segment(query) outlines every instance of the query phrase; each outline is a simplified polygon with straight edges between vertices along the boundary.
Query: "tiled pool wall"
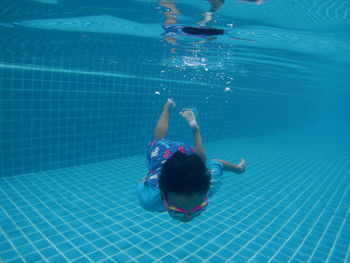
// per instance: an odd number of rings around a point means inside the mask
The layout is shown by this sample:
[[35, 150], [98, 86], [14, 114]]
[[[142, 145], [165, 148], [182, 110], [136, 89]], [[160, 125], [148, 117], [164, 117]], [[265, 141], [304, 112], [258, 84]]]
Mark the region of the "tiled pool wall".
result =
[[[191, 144], [191, 134], [184, 121], [179, 117], [178, 112], [184, 107], [196, 107], [199, 112], [199, 120], [204, 140], [209, 141], [240, 136], [244, 137], [269, 134], [300, 125], [294, 116], [295, 112], [290, 111], [289, 107], [297, 105], [295, 101], [291, 102], [286, 96], [253, 92], [232, 84], [228, 93], [224, 87], [208, 85], [202, 82], [190, 82], [165, 80], [138, 76], [136, 71], [133, 75], [100, 72], [78, 71], [34, 65], [5, 65], [0, 69], [1, 109], [1, 157], [0, 166], [1, 176], [6, 176], [59, 168], [113, 159], [143, 153], [146, 145], [152, 138], [154, 128], [163, 104], [169, 96], [178, 104], [171, 114], [169, 137], [175, 140], [183, 140]], [[297, 111], [306, 109], [306, 101], [297, 98], [301, 107]]]

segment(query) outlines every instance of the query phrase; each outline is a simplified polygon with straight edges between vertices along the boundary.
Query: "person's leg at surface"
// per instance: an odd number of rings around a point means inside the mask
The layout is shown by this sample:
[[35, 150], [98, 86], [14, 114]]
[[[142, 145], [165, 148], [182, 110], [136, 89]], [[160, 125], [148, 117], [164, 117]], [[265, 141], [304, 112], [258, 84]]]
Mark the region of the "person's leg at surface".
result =
[[176, 15], [180, 14], [180, 10], [177, 9], [175, 4], [174, 1], [167, 1], [162, 0], [158, 1], [158, 4], [166, 8], [171, 10], [167, 12], [164, 12], [166, 19], [163, 24], [176, 24]]
[[229, 171], [231, 171], [235, 173], [239, 174], [244, 172], [246, 168], [246, 164], [244, 159], [241, 159], [240, 163], [239, 164], [235, 164], [224, 160], [218, 159], [214, 159], [215, 161], [220, 162], [223, 166], [224, 170]]
[[154, 132], [154, 138], [157, 139], [165, 138], [167, 134], [168, 129], [169, 115], [169, 109], [175, 106], [175, 103], [170, 99], [168, 99], [164, 105], [163, 107], [163, 111], [162, 111], [156, 126]]

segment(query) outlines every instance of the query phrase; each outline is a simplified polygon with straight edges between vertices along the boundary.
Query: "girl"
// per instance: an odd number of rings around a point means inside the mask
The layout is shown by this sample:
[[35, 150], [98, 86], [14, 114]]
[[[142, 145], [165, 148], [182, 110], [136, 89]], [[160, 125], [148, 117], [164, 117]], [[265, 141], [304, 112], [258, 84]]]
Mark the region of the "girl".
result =
[[188, 123], [193, 133], [194, 141], [194, 149], [181, 142], [172, 141], [166, 138], [168, 128], [169, 114], [170, 109], [176, 105], [171, 99], [168, 99], [164, 106], [154, 132], [154, 140], [148, 146], [146, 153], [149, 171], [148, 175], [138, 184], [138, 198], [142, 207], [148, 211], [168, 211], [169, 215], [174, 218], [185, 222], [189, 221], [198, 216], [204, 211], [208, 204], [208, 199], [217, 191], [221, 184], [221, 178], [224, 170], [240, 173], [245, 172], [245, 162], [242, 158], [238, 165], [223, 160], [215, 159], [211, 160], [207, 163], [200, 133], [200, 129], [192, 109], [185, 108], [179, 113]]

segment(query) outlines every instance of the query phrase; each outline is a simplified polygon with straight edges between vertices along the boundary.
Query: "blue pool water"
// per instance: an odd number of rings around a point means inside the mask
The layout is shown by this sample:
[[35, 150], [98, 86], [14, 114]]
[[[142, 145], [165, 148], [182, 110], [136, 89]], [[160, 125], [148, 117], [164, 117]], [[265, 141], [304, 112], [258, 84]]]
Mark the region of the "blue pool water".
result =
[[[350, 262], [350, 224], [349, 215], [350, 193], [350, 93], [349, 89], [350, 57], [350, 1], [290, 0], [267, 0], [261, 4], [227, 1], [206, 21], [207, 26], [224, 29], [226, 34], [212, 38], [194, 37], [166, 32], [163, 25], [196, 26], [210, 8], [209, 1], [95, 1], [31, 0], [19, 2], [2, 0], [0, 6], [0, 262], [235, 262]], [[244, 174], [224, 173], [221, 189], [209, 201], [208, 211], [187, 224], [174, 220], [166, 213], [153, 213], [143, 210], [137, 199], [137, 184], [147, 173], [145, 154], [146, 145], [152, 140], [153, 130], [166, 98], [172, 98], [177, 104], [170, 116], [169, 138], [192, 144], [192, 134], [177, 112], [186, 107], [196, 107], [207, 157], [223, 159], [237, 163], [243, 157], [247, 162], [247, 170]]]

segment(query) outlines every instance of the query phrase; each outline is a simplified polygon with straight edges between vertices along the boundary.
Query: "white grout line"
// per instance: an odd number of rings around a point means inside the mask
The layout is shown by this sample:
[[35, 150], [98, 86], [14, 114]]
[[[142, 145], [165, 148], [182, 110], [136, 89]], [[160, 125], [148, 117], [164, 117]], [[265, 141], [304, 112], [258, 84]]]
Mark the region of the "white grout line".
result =
[[[160, 260], [165, 257], [172, 254], [174, 251], [179, 250], [188, 244], [192, 242], [192, 240], [188, 240], [188, 241], [183, 243], [181, 246], [177, 246], [177, 248], [173, 251], [168, 252], [168, 253], [161, 258], [158, 259]], [[251, 191], [248, 187], [247, 192], [248, 194], [242, 199], [240, 200], [242, 201], [248, 198], [249, 196], [254, 194], [256, 192]], [[267, 156], [265, 155], [267, 154], [260, 154], [260, 155], [255, 152], [262, 160], [265, 160]], [[208, 228], [205, 232], [205, 230], [201, 233], [202, 235], [208, 233], [212, 232], [212, 228]], [[195, 251], [192, 252], [192, 254], [196, 254], [198, 251], [203, 249], [204, 248], [200, 248]], [[254, 183], [252, 182], [248, 185], [252, 185], [251, 189], [252, 188], [254, 188]], [[221, 221], [221, 223], [224, 223], [226, 221], [230, 220], [230, 218], [229, 218], [224, 221]], [[191, 229], [196, 228], [196, 226], [189, 229], [188, 230], [189, 234], [191, 230]], [[252, 178], [252, 181], [255, 181], [256, 179], [257, 178]], [[216, 215], [220, 215], [222, 212], [226, 211], [224, 210], [218, 214]], [[270, 155], [275, 156], [277, 155], [272, 153], [272, 154]], [[236, 205], [240, 203], [238, 202], [234, 204]], [[236, 210], [238, 211], [234, 214], [236, 214], [240, 211]], [[209, 251], [207, 251], [211, 253], [213, 252]], [[274, 182], [270, 182], [271, 184]], [[228, 227], [232, 227], [231, 225]], [[225, 193], [221, 194], [224, 195], [224, 194]], [[241, 211], [243, 209], [242, 207]], [[218, 238], [218, 237], [219, 236], [215, 237]], [[176, 237], [173, 238], [176, 239]], [[214, 228], [216, 227], [215, 225]]]
[[[11, 245], [13, 249], [14, 249], [21, 259], [21, 260], [25, 261], [23, 255], [19, 252], [17, 248], [13, 243], [11, 240], [11, 238], [9, 238], [3, 230], [1, 226], [0, 229], [0, 230], [2, 234]], [[7, 212], [6, 210], [3, 210], [5, 215], [7, 215], [7, 216], [13, 223], [22, 234], [29, 243], [35, 247], [33, 243], [27, 238], [25, 234], [12, 218], [10, 216]], [[0, 207], [1, 210], [3, 208], [1, 207]]]
[[[20, 208], [19, 208], [15, 202], [13, 202], [11, 198], [4, 192], [4, 193], [8, 199], [9, 200], [10, 200], [17, 209], [19, 211], [21, 211], [23, 216], [29, 221], [36, 230], [36, 231], [42, 235], [47, 242], [51, 244], [52, 247], [59, 251], [59, 250], [55, 245], [55, 244], [50, 241], [46, 236], [45, 234], [41, 232], [41, 231], [33, 222], [30, 218], [28, 218], [26, 214], [22, 212]], [[26, 204], [27, 202], [28, 206], [30, 206], [26, 200], [19, 192], [15, 189], [13, 188], [11, 184], [8, 185], [25, 201]], [[46, 257], [41, 253], [39, 249], [35, 250], [44, 258], [42, 259], [46, 259]], [[33, 242], [30, 241], [30, 244], [33, 244], [33, 247], [37, 248], [36, 247]], [[24, 235], [24, 236], [28, 241], [26, 234], [21, 231]], [[7, 181], [5, 177], [5, 181], [7, 184]], [[69, 259], [64, 256], [67, 260]], [[47, 223], [49, 224], [48, 221]], [[19, 227], [18, 229], [20, 229]]]
[[[224, 86], [219, 85], [204, 83], [206, 82], [184, 81], [163, 78], [165, 79], [152, 77], [148, 76], [148, 77], [124, 74], [120, 73], [112, 73], [91, 71], [75, 70], [64, 69], [55, 67], [46, 67], [35, 65], [28, 65], [6, 64], [0, 62], [0, 68], [3, 68], [15, 70], [26, 70], [47, 72], [58, 73], [98, 76], [116, 78], [123, 78], [128, 82], [129, 79], [137, 79], [149, 81], [153, 81], [173, 83], [185, 85], [209, 86], [221, 88]], [[310, 99], [309, 97], [299, 94], [266, 90], [249, 88], [245, 87], [246, 88], [235, 87], [234, 90], [239, 90], [248, 91], [256, 93], [271, 94], [283, 96], [294, 97], [300, 97], [306, 99]], [[20, 79], [22, 80], [35, 81], [34, 75], [32, 79]], [[90, 91], [79, 90], [73, 92], [83, 92], [85, 93]], [[50, 82], [53, 80], [45, 80], [41, 79], [40, 81], [45, 82]], [[68, 81], [61, 81], [64, 82], [71, 83]], [[112, 92], [105, 92], [109, 94]], [[19, 90], [17, 89], [10, 89], [13, 90]], [[139, 94], [138, 92], [134, 94]], [[128, 92], [124, 92], [128, 94]], [[96, 93], [96, 91], [93, 92]]]
[[[89, 202], [81, 198], [76, 194], [68, 188], [65, 188], [70, 190], [67, 190], [79, 199], [76, 200], [79, 200], [83, 202], [87, 207], [92, 208], [96, 211], [98, 215], [103, 215], [111, 220], [114, 221], [113, 217], [111, 217], [104, 212], [99, 211], [92, 206]], [[61, 207], [74, 217], [78, 219], [76, 220], [80, 222], [83, 224], [93, 232], [100, 236], [102, 239], [109, 243], [109, 245], [110, 245], [114, 244], [97, 232], [92, 228], [84, 222], [83, 221], [82, 222], [80, 217], [74, 216], [72, 214], [69, 210], [59, 204]], [[78, 186], [89, 188], [85, 183], [87, 182], [82, 183], [80, 182], [75, 182], [71, 180], [68, 182], [64, 182], [65, 178], [59, 178], [59, 180], [64, 180], [60, 182], [60, 185], [64, 187], [73, 183], [73, 185]], [[103, 253], [101, 250], [104, 248], [97, 248], [94, 244], [90, 244], [96, 247], [96, 250], [101, 251], [99, 252]], [[110, 227], [106, 226], [104, 226], [104, 228], [109, 230], [112, 232], [114, 232]], [[116, 222], [116, 224], [120, 225], [120, 228], [123, 229], [124, 227], [120, 222]], [[54, 191], [56, 191], [52, 188], [51, 184], [46, 184]], [[103, 205], [103, 203], [102, 203], [96, 199], [94, 201]], [[120, 253], [121, 252], [117, 252], [117, 253], [111, 256], [112, 257]], [[91, 183], [90, 179], [89, 181], [88, 179], [87, 183]], [[129, 237], [134, 236], [136, 235], [134, 233], [134, 235], [130, 235]], [[71, 203], [71, 201], [67, 201], [67, 203]], [[94, 191], [96, 191], [96, 188], [93, 188]], [[112, 202], [114, 200], [110, 199], [111, 203]], [[109, 256], [105, 255], [107, 259]], [[84, 254], [85, 256], [85, 253], [81, 253]]]
[[[215, 237], [213, 240], [217, 239], [224, 234], [228, 232], [241, 222], [245, 219], [249, 217], [249, 215], [253, 214], [255, 210], [250, 213], [244, 218], [240, 220], [234, 225], [231, 224], [227, 226], [228, 228], [229, 229], [222, 233], [221, 234], [221, 235]], [[265, 189], [270, 183], [270, 185], [274, 185], [277, 189], [275, 182], [283, 183], [283, 181], [281, 181], [281, 178], [274, 178], [274, 180], [270, 180], [268, 181], [268, 185], [264, 185]], [[249, 194], [244, 198], [240, 200], [242, 201], [248, 198], [249, 196], [254, 194], [256, 192], [247, 191], [251, 194]], [[238, 210], [233, 214], [231, 215], [239, 214], [241, 210], [242, 210], [249, 206], [247, 206], [242, 208], [241, 208]], [[260, 195], [256, 197], [255, 200], [256, 201], [260, 199]], [[254, 188], [254, 185], [256, 185], [256, 182], [252, 182], [251, 184]], [[282, 162], [278, 164], [282, 167], [284, 166]], [[264, 172], [268, 173], [268, 167], [265, 167], [266, 171]], [[216, 253], [221, 250], [225, 248], [223, 247], [221, 247]], [[257, 191], [261, 190], [261, 187], [259, 187], [258, 186]], [[227, 219], [222, 222], [224, 222], [230, 220], [230, 218]], [[206, 233], [210, 232], [210, 228], [209, 230], [204, 233]], [[275, 166], [274, 169], [278, 169], [279, 168]], [[264, 203], [268, 203], [270, 201], [268, 200]], [[253, 201], [248, 205], [250, 206], [254, 201]], [[247, 231], [243, 231], [239, 236], [245, 232]], [[271, 191], [272, 193], [273, 188], [272, 186]], [[288, 178], [284, 180], [288, 181]], [[236, 203], [236, 204], [240, 203], [240, 201]], [[233, 241], [231, 239], [229, 243]], [[194, 253], [198, 252], [198, 250], [194, 252]], [[210, 257], [206, 259], [210, 259]], [[280, 176], [283, 177], [283, 175]], [[254, 178], [255, 180], [257, 179], [255, 178]]]
[[[285, 241], [281, 244], [279, 248], [275, 253], [270, 259], [268, 262], [268, 263], [272, 261], [284, 247], [284, 246], [293, 236], [302, 225], [302, 223], [306, 220], [308, 216], [318, 204], [319, 203], [315, 202], [312, 207], [308, 209], [308, 213], [307, 214], [303, 216], [303, 220], [299, 222], [299, 224], [298, 225]], [[280, 229], [283, 229], [284, 226], [295, 217], [300, 209], [298, 210], [296, 210], [289, 218], [286, 222]], [[312, 200], [312, 196], [318, 193], [315, 188], [315, 190], [314, 193], [307, 198], [304, 202], [304, 204], [306, 204], [308, 200]], [[329, 183], [327, 188], [323, 192], [323, 194], [319, 197], [318, 202], [322, 197], [322, 196], [326, 194], [328, 188], [330, 188], [332, 184], [330, 183]], [[319, 181], [318, 183], [318, 187], [317, 189], [321, 187], [321, 183]], [[334, 183], [336, 180], [336, 179], [334, 176], [333, 179]], [[275, 235], [276, 235], [279, 233], [277, 232]], [[340, 165], [340, 162], [337, 164]], [[330, 173], [329, 178], [331, 175]], [[290, 261], [292, 258], [291, 256]], [[327, 183], [327, 181], [324, 182]]]
[[348, 249], [346, 255], [344, 263], [345, 262], [350, 262], [350, 245], [348, 245]]
[[[85, 253], [76, 246], [63, 235], [62, 235], [60, 230], [55, 226], [52, 225], [46, 218], [41, 215], [40, 211], [38, 211], [35, 207], [31, 206], [40, 216], [40, 217], [44, 219], [43, 221], [44, 221], [49, 224], [52, 228], [57, 230], [57, 232], [61, 234], [68, 243], [74, 248], [78, 250], [81, 254], [86, 255]], [[32, 195], [33, 200], [34, 198], [38, 199], [40, 203], [44, 205], [44, 207], [45, 207], [52, 212], [52, 214], [56, 215], [57, 217], [61, 218], [61, 216], [57, 215], [50, 207], [46, 206], [45, 202], [44, 202], [36, 197], [35, 193], [33, 193], [25, 184], [24, 186]], [[61, 255], [66, 258], [63, 251], [62, 253], [61, 250], [54, 245], [53, 246], [60, 252], [60, 256]], [[18, 185], [22, 184], [22, 181], [17, 180], [17, 178], [15, 178], [17, 182]], [[72, 228], [72, 230], [76, 232], [78, 237], [79, 236], [82, 237], [81, 235]], [[44, 234], [43, 235], [46, 239], [46, 235]], [[63, 219], [62, 221], [66, 223]], [[52, 242], [49, 243], [53, 244]], [[25, 197], [24, 200], [26, 200]], [[33, 224], [34, 226], [36, 225], [34, 224]], [[67, 260], [69, 260], [68, 257]]]
[[15, 70], [21, 70], [40, 71], [44, 72], [65, 73], [69, 74], [88, 75], [108, 77], [118, 78], [131, 79], [139, 79], [151, 81], [156, 81], [169, 82], [194, 85], [208, 85], [203, 83], [197, 82], [188, 81], [184, 81], [165, 79], [150, 77], [144, 77], [133, 75], [129, 75], [118, 73], [114, 73], [100, 72], [92, 71], [72, 70], [54, 67], [48, 68], [50, 67], [46, 67], [35, 65], [25, 65], [9, 64], [1, 63], [0, 61], [0, 68], [3, 68]]
[[[331, 257], [335, 247], [338, 241], [339, 236], [343, 233], [343, 228], [345, 225], [345, 224], [349, 218], [350, 210], [349, 206], [346, 213], [346, 215], [343, 219], [341, 226], [334, 241], [330, 251], [326, 260], [324, 261], [327, 263], [328, 263]], [[349, 243], [350, 241], [349, 241], [347, 245], [350, 247]], [[345, 262], [348, 262], [346, 259]], [[346, 231], [345, 229], [344, 231]]]
[[[305, 186], [302, 184], [312, 178], [313, 173], [316, 173], [316, 169], [313, 170], [313, 167], [309, 166], [308, 170], [312, 171], [307, 178], [305, 175], [302, 182], [299, 177], [295, 177], [295, 180], [291, 181], [289, 176], [287, 181], [289, 184], [280, 190], [279, 193], [283, 193], [290, 185], [294, 185], [295, 181], [298, 185], [291, 191], [287, 194], [276, 204], [261, 216], [263, 219], [265, 215], [266, 215], [281, 203], [285, 200], [288, 200], [288, 197], [293, 193], [298, 191], [295, 190], [299, 190], [299, 188], [303, 189]], [[231, 260], [234, 256], [235, 256], [249, 244], [257, 237], [260, 235], [258, 233], [257, 235], [247, 243], [243, 247], [230, 257]], [[273, 220], [262, 229], [259, 233], [263, 233], [265, 229], [266, 229], [280, 217], [276, 216], [275, 216]], [[290, 204], [281, 211], [280, 210], [278, 215], [284, 214], [282, 213], [287, 210], [297, 199], [294, 199], [294, 201], [289, 203]], [[309, 187], [305, 188], [302, 193], [299, 193], [299, 198], [308, 188], [312, 187], [310, 183], [308, 183]], [[252, 260], [257, 254], [257, 253], [265, 247], [266, 243], [265, 244], [258, 252], [256, 252], [254, 256], [249, 259]], [[298, 170], [297, 170], [292, 171], [296, 174], [300, 171]], [[311, 160], [307, 160], [308, 163], [313, 163], [309, 161]], [[314, 161], [314, 165], [316, 166], [317, 165]], [[300, 167], [300, 170], [302, 170], [302, 167]], [[248, 228], [248, 229], [252, 227], [253, 225]], [[319, 155], [317, 159], [321, 158], [319, 157]], [[293, 168], [295, 167], [290, 167]]]
[[[304, 238], [302, 242], [300, 243], [298, 247], [294, 252], [292, 256], [290, 258], [289, 262], [293, 259], [300, 249], [306, 240], [309, 235], [310, 235], [316, 224], [315, 222], [311, 228], [310, 227], [307, 234]], [[321, 216], [325, 211], [325, 209], [323, 209], [321, 213], [318, 217], [316, 221], [317, 222], [320, 220]], [[337, 177], [330, 173], [331, 176], [333, 176], [333, 181], [334, 179], [336, 183], [336, 181]], [[309, 255], [309, 259], [308, 262], [314, 253], [313, 251], [312, 255]], [[342, 184], [338, 184], [338, 187], [335, 189], [338, 189], [341, 185]], [[332, 195], [332, 198], [336, 192], [335, 190]], [[344, 176], [343, 180], [347, 178], [347, 176]], [[330, 202], [331, 198], [330, 198], [327, 203], [327, 204]], [[326, 192], [325, 190], [322, 195], [323, 196]], [[325, 232], [324, 231], [321, 237], [323, 236]], [[331, 184], [329, 184], [329, 186], [327, 188], [331, 186]], [[317, 204], [316, 202], [313, 207]], [[318, 246], [318, 243], [317, 244]]]
[[[106, 184], [100, 185], [98, 181], [93, 181], [89, 178], [84, 180], [83, 174], [81, 174], [81, 168], [79, 167], [73, 170], [73, 174], [74, 173], [80, 177], [71, 176], [66, 178], [60, 174], [58, 177], [50, 177], [49, 175], [47, 179], [51, 180], [49, 187], [52, 188], [55, 193], [60, 194], [50, 185], [55, 184], [62, 184], [62, 186], [67, 185], [66, 189], [73, 193], [74, 187], [72, 190], [71, 186], [73, 186], [77, 189], [87, 188], [89, 189], [88, 194], [93, 193], [94, 199], [94, 203], [90, 205], [90, 199], [85, 202], [89, 208], [92, 208], [97, 211], [97, 214], [104, 214], [98, 211], [98, 206], [96, 206], [95, 202], [104, 206], [104, 205], [100, 200], [96, 199], [100, 196], [99, 192], [101, 188], [106, 194], [108, 193], [105, 197], [106, 199], [111, 201], [111, 203], [115, 203], [117, 201], [112, 199], [114, 195], [115, 197], [115, 192], [111, 191], [107, 188], [110, 185]], [[257, 177], [245, 177], [250, 179], [249, 181], [245, 181], [244, 174], [242, 175], [241, 180], [238, 176], [234, 178], [237, 182], [239, 181], [250, 187], [245, 189], [248, 194], [242, 199], [238, 202], [233, 205], [238, 206], [241, 202], [244, 203], [244, 200], [248, 200], [250, 196], [254, 197], [255, 193], [261, 192], [262, 185], [265, 189], [269, 185], [274, 185], [276, 181], [282, 184], [283, 177], [282, 173], [279, 177], [274, 177], [273, 180], [269, 181], [269, 177], [264, 178], [264, 173], [268, 175], [268, 170], [273, 167], [276, 169], [283, 168], [283, 166], [286, 166], [286, 163], [293, 163], [294, 158], [291, 158], [292, 154], [282, 162], [276, 164], [272, 163], [268, 163], [265, 171], [257, 178], [262, 180], [256, 183]], [[170, 218], [164, 222], [163, 215], [153, 215], [149, 220], [150, 225], [151, 224], [152, 228], [157, 228], [160, 230], [156, 234], [160, 237], [163, 232], [167, 232], [178, 229], [178, 225], [166, 229], [161, 225], [157, 225], [154, 220], [155, 219], [159, 218], [159, 222], [163, 224], [173, 220]], [[249, 163], [262, 163], [267, 162], [267, 159], [270, 159], [271, 155], [273, 157], [279, 158], [278, 153], [272, 152], [266, 155], [266, 151], [262, 152], [254, 151], [254, 155], [259, 157], [249, 160], [248, 158]], [[189, 240], [186, 240], [186, 242], [175, 250], [163, 256], [163, 258], [168, 255], [172, 255], [176, 258], [173, 254], [174, 251], [178, 251], [186, 245], [192, 242], [193, 239]], [[46, 173], [43, 173], [33, 178], [30, 178], [30, 182], [34, 182], [32, 183], [35, 184], [34, 178], [39, 180], [43, 186], [49, 182], [43, 183], [42, 176]], [[182, 232], [190, 234], [192, 229], [198, 230], [198, 226], [194, 225], [188, 228]], [[208, 228], [200, 234], [210, 233], [215, 226]], [[211, 240], [208, 241], [208, 243], [220, 238], [224, 234], [229, 231], [225, 231], [225, 232]], [[107, 163], [103, 165], [108, 169], [112, 169], [110, 167], [114, 163]], [[170, 242], [179, 236], [174, 231], [174, 238], [165, 241]], [[243, 210], [250, 206], [250, 203], [249, 206], [241, 207], [235, 214], [239, 214], [239, 211]], [[154, 247], [162, 250], [162, 252], [168, 252], [161, 249], [163, 242], [157, 246]], [[133, 222], [137, 225], [143, 227], [145, 222], [139, 222], [141, 223]], [[192, 253], [188, 257], [192, 256], [202, 248], [200, 248], [195, 251], [191, 251]], [[64, 210], [69, 212], [73, 217], [73, 215], [70, 211], [70, 209], [62, 206]], [[218, 215], [224, 215], [226, 210], [226, 209], [219, 212]], [[36, 199], [42, 203], [43, 195]], [[232, 218], [228, 218], [220, 223], [224, 223], [228, 222]], [[137, 234], [135, 233], [130, 236], [139, 236], [142, 240], [142, 235]], [[225, 180], [229, 180], [230, 175], [225, 176]], [[224, 193], [219, 193], [219, 197], [224, 197]], [[299, 156], [298, 158], [302, 159], [309, 162], [309, 158], [308, 160]], [[35, 191], [35, 187], [33, 191], [28, 191], [33, 195]], [[70, 200], [65, 198], [67, 203], [72, 203]], [[115, 209], [110, 209], [103, 212], [111, 211], [115, 211]], [[106, 216], [106, 218], [113, 220], [113, 217]], [[239, 221], [238, 223], [243, 221], [245, 218], [249, 217], [249, 215]], [[134, 207], [132, 210], [126, 211], [134, 213]], [[40, 185], [36, 185], [37, 189], [40, 190]], [[227, 200], [222, 202], [223, 205], [229, 201]], [[227, 224], [227, 226], [233, 229], [232, 225]], [[129, 198], [125, 201], [130, 203]], [[213, 252], [206, 249], [205, 250], [211, 253]], [[134, 262], [138, 258], [133, 258]], [[283, 152], [279, 153], [282, 157]], [[40, 191], [45, 194], [45, 188], [44, 191]], [[64, 193], [60, 195], [63, 198]], [[111, 243], [107, 240], [108, 244], [113, 244]], [[25, 188], [31, 187], [26, 185]], [[74, 231], [73, 227], [69, 228]], [[254, 200], [258, 200], [260, 196]], [[209, 220], [213, 220], [213, 218], [209, 218]], [[96, 176], [98, 172], [96, 169]], [[260, 186], [256, 187], [258, 183]], [[216, 250], [215, 254], [218, 256]], [[286, 181], [291, 178], [287, 178]], [[109, 181], [113, 183], [113, 180]], [[95, 195], [96, 192], [99, 195]], [[136, 211], [135, 215], [138, 215]], [[132, 260], [128, 261], [132, 263]], [[319, 158], [318, 156], [314, 158]], [[57, 216], [60, 218], [62, 216]], [[203, 225], [208, 225], [207, 223]], [[104, 227], [107, 229], [109, 227]], [[89, 242], [89, 244], [94, 245]], [[84, 255], [86, 253], [81, 253]], [[184, 258], [180, 260], [185, 260]], [[113, 194], [112, 196], [109, 194]], [[134, 246], [137, 244], [133, 244]], [[279, 185], [276, 186], [280, 187]], [[60, 251], [59, 249], [56, 250]], [[246, 175], [249, 176], [249, 174]], [[273, 190], [270, 191], [273, 192]], [[193, 237], [196, 238], [196, 236]]]
[[[343, 200], [345, 195], [350, 187], [350, 185], [349, 183], [343, 194], [341, 198], [338, 202], [338, 204], [335, 210], [332, 214], [331, 218], [329, 219], [328, 223], [323, 232], [314, 249], [312, 254], [311, 254], [307, 263], [309, 263], [311, 259], [315, 253], [323, 238], [332, 222], [336, 214], [339, 207]], [[343, 179], [342, 182], [339, 182], [337, 189], [335, 189], [333, 193], [332, 198], [333, 200], [333, 197], [344, 181], [345, 179], [349, 179], [348, 175], [346, 174]], [[311, 232], [314, 227], [321, 218], [322, 214], [324, 213], [326, 209], [324, 209], [317, 219], [317, 220], [313, 226], [309, 231], [310, 234]], [[327, 207], [331, 200], [331, 198], [330, 198], [326, 206]], [[332, 248], [334, 248], [335, 241], [333, 241], [333, 245]], [[339, 229], [337, 235], [338, 236], [340, 232], [340, 230]], [[346, 217], [345, 215], [344, 220]], [[330, 255], [329, 253], [328, 256]]]

